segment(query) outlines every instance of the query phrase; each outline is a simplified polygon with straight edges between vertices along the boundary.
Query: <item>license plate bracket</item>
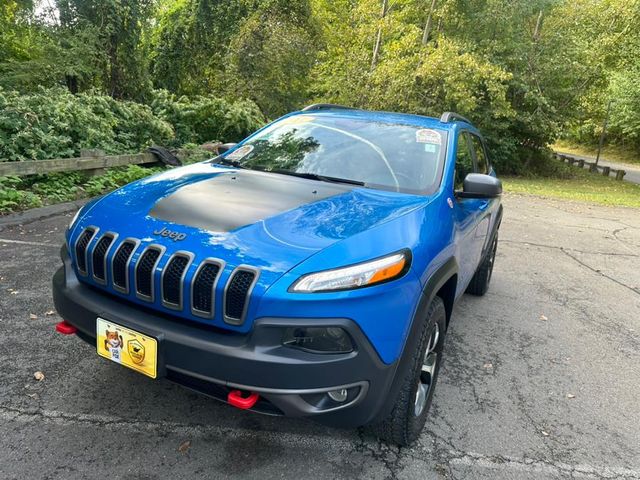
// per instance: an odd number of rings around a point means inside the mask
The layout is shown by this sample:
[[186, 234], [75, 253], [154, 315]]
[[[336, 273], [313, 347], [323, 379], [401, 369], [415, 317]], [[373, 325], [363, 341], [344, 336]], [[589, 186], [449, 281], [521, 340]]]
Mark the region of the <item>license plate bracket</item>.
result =
[[96, 318], [96, 349], [99, 356], [120, 364], [154, 379], [158, 377], [158, 339], [101, 317]]

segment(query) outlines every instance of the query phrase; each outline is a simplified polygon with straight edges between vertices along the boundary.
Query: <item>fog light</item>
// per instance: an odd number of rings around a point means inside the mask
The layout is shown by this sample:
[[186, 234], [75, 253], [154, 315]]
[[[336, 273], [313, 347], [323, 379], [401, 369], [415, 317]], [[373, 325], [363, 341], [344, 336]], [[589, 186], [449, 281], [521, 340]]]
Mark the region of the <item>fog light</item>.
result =
[[349, 334], [343, 329], [339, 327], [292, 327], [285, 330], [282, 341], [282, 344], [288, 347], [296, 348], [313, 353], [348, 353], [353, 351], [353, 345]]
[[344, 389], [340, 389], [328, 392], [328, 396], [333, 400], [337, 402], [343, 402], [347, 399], [348, 395], [348, 393], [347, 389], [342, 388]]

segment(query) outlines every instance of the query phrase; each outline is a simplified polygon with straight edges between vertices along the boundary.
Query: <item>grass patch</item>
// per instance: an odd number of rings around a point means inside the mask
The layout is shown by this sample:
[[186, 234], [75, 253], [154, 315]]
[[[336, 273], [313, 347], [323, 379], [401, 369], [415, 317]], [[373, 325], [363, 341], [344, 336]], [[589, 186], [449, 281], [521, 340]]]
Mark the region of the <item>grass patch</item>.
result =
[[557, 178], [553, 177], [501, 177], [505, 192], [532, 194], [547, 197], [589, 202], [611, 206], [623, 206], [640, 208], [640, 185], [635, 184], [593, 174], [575, 168], [570, 177]]
[[[640, 165], [640, 151], [622, 147], [615, 145], [608, 145], [603, 147], [601, 154], [601, 159], [628, 164]], [[560, 140], [550, 147], [556, 151], [583, 156], [596, 157], [597, 151], [597, 147], [593, 146], [578, 145], [573, 143]]]

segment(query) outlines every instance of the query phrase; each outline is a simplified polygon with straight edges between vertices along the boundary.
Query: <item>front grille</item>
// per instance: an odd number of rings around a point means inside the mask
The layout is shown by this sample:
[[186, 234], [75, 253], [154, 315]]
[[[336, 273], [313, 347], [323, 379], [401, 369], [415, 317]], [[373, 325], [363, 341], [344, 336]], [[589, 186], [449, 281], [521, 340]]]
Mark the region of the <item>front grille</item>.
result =
[[[245, 320], [253, 289], [260, 277], [260, 270], [251, 266], [241, 265], [234, 269], [228, 279], [224, 274], [226, 263], [218, 258], [204, 258], [191, 267], [196, 258], [192, 252], [180, 250], [165, 257], [166, 247], [157, 243], [141, 247], [141, 240], [129, 237], [121, 240], [117, 232], [107, 231], [100, 236], [98, 227], [90, 226], [80, 232], [73, 248], [76, 270], [85, 278], [91, 270], [91, 283], [106, 289], [112, 289], [123, 295], [131, 295], [150, 303], [149, 307], [161, 311], [182, 311], [187, 318], [201, 317], [213, 321], [217, 325], [223, 322], [229, 325], [241, 325]], [[216, 317], [216, 296], [221, 296], [223, 303]], [[159, 285], [159, 299], [155, 294]], [[129, 275], [133, 271], [133, 280]], [[218, 285], [222, 277], [223, 283]]]
[[212, 317], [214, 312], [215, 288], [217, 278], [221, 268], [221, 264], [208, 260], [201, 265], [192, 284], [192, 312], [196, 315], [201, 316]]
[[190, 256], [180, 253], [173, 256], [164, 268], [162, 276], [162, 294], [163, 304], [170, 308], [182, 308], [183, 288], [183, 278], [186, 270], [190, 262]]
[[129, 287], [128, 282], [128, 266], [130, 258], [137, 245], [135, 241], [131, 240], [125, 240], [120, 246], [113, 257], [112, 264], [112, 280], [115, 288], [127, 294]]
[[137, 262], [135, 273], [136, 292], [139, 297], [153, 302], [153, 288], [154, 282], [153, 276], [156, 265], [162, 253], [159, 247], [148, 247], [143, 253]]
[[76, 243], [75, 247], [76, 259], [76, 263], [78, 271], [83, 275], [87, 275], [87, 257], [86, 252], [89, 244], [96, 232], [96, 228], [89, 227], [83, 231]]
[[251, 290], [255, 282], [257, 273], [253, 270], [239, 269], [234, 271], [226, 287], [224, 307], [224, 315], [226, 323], [239, 324], [243, 322]]
[[106, 283], [106, 255], [115, 238], [113, 234], [109, 233], [103, 235], [94, 248], [92, 254], [92, 269], [94, 278], [101, 283]]

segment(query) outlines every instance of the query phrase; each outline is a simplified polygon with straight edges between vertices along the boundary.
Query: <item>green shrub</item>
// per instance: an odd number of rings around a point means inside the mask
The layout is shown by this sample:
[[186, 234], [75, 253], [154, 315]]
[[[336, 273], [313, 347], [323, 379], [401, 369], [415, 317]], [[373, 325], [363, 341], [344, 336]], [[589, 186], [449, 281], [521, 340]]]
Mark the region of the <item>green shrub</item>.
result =
[[118, 101], [108, 96], [92, 93], [72, 95], [65, 88], [47, 90], [42, 89], [34, 93], [26, 94], [0, 90], [0, 161], [13, 161], [71, 157], [79, 156], [81, 149], [91, 148], [101, 149], [108, 153], [136, 153], [153, 143], [164, 144], [170, 142], [174, 135], [171, 125], [155, 116], [148, 106], [126, 101]]
[[245, 137], [265, 124], [266, 120], [256, 104], [248, 100], [231, 101], [223, 98], [211, 96], [177, 97], [165, 90], [155, 90], [150, 105], [155, 115], [169, 122], [175, 128], [175, 137], [172, 145], [182, 145], [188, 143], [200, 144], [214, 140], [226, 142], [238, 141]]
[[94, 196], [102, 194], [113, 190], [129, 183], [140, 179], [161, 171], [166, 167], [154, 167], [148, 168], [137, 165], [127, 165], [129, 166], [110, 169], [102, 175], [90, 178], [84, 185], [83, 188], [87, 195]]
[[42, 205], [41, 199], [33, 193], [27, 190], [21, 190], [20, 188], [23, 182], [19, 177], [10, 176], [6, 177], [0, 177], [0, 213], [4, 213], [20, 209], [37, 207]]
[[238, 141], [262, 126], [266, 120], [255, 103], [245, 100], [231, 101], [213, 96], [185, 97], [178, 98], [162, 90], [153, 93], [150, 106], [128, 101], [122, 101], [97, 93], [70, 94], [65, 88], [53, 89], [41, 89], [35, 93], [24, 94], [0, 89], [0, 161], [15, 161], [60, 158], [79, 156], [81, 149], [100, 149], [111, 154], [134, 153], [140, 152], [150, 145], [178, 146], [188, 143], [202, 143], [213, 140], [228, 141]]

